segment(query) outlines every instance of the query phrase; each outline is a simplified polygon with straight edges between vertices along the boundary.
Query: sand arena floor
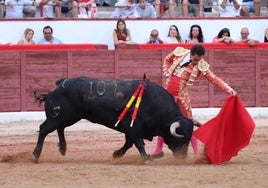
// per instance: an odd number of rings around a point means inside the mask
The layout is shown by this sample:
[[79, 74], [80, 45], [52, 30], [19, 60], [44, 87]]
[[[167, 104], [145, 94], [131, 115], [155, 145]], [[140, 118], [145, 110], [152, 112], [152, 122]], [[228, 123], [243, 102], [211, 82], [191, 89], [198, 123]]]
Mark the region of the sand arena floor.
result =
[[[257, 125], [250, 143], [247, 147], [240, 151], [238, 155], [228, 162], [220, 165], [212, 165], [196, 163], [192, 153], [192, 149], [189, 147], [189, 157], [185, 160], [176, 160], [166, 146], [164, 149], [166, 156], [163, 158], [155, 160], [149, 165], [142, 165], [137, 149], [135, 147], [131, 148], [123, 158], [117, 159], [112, 158], [113, 151], [121, 147], [124, 141], [124, 135], [99, 125], [93, 124], [89, 122], [82, 121], [65, 130], [67, 145], [67, 151], [65, 156], [61, 155], [58, 150], [58, 138], [56, 132], [49, 134], [46, 138], [41, 156], [38, 163], [33, 163], [32, 158], [32, 152], [36, 144], [40, 122], [27, 122], [5, 123], [0, 123], [0, 187], [7, 188], [21, 187], [19, 188], [44, 187], [54, 188], [64, 187], [68, 188], [81, 187], [108, 188], [112, 187], [116, 188], [121, 187], [139, 187], [148, 188], [163, 187], [176, 188], [180, 187], [185, 188], [238, 188], [264, 188], [268, 186], [268, 118], [257, 118], [255, 121]], [[146, 141], [146, 149], [149, 154], [152, 151], [155, 144], [155, 138], [153, 142]], [[201, 142], [199, 147], [202, 148]]]

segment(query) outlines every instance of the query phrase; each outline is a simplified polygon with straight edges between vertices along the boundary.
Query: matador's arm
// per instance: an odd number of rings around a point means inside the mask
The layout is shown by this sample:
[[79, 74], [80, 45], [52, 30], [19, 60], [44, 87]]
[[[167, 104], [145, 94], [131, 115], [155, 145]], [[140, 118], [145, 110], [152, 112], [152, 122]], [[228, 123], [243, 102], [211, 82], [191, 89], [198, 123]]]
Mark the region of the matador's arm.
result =
[[233, 89], [232, 87], [231, 87], [225, 82], [220, 78], [216, 76], [213, 72], [208, 69], [205, 73], [204, 76], [206, 79], [212, 83], [220, 88], [224, 91], [230, 94], [236, 94], [236, 93]]

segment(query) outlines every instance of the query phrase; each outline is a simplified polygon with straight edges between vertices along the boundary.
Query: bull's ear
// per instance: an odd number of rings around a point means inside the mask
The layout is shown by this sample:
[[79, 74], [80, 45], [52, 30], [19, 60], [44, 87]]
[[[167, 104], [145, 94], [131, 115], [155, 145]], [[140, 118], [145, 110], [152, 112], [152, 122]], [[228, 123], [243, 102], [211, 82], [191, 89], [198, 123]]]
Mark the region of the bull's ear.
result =
[[170, 127], [170, 131], [171, 135], [172, 135], [179, 138], [183, 138], [184, 136], [185, 135], [180, 135], [176, 133], [176, 129], [180, 127], [180, 123], [178, 122], [173, 122]]

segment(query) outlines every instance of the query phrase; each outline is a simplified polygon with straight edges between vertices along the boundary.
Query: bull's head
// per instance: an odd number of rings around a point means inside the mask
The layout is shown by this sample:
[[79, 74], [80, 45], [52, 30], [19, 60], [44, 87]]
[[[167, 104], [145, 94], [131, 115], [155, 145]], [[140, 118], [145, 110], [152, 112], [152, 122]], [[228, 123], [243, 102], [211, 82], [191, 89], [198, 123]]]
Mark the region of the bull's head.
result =
[[181, 156], [181, 154], [186, 157], [188, 145], [192, 135], [194, 125], [192, 120], [190, 119], [184, 118], [182, 119], [181, 119], [177, 122], [173, 122], [170, 127], [170, 136], [167, 136], [165, 139], [166, 144], [168, 145], [169, 149], [171, 149], [175, 157]]

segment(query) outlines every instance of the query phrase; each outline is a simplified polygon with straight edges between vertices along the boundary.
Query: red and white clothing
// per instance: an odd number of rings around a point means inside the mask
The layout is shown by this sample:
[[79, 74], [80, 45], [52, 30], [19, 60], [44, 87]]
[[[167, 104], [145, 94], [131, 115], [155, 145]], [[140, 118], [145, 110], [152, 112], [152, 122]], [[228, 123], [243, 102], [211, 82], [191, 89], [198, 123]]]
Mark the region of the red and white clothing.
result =
[[192, 118], [192, 110], [188, 91], [186, 86], [191, 86], [198, 77], [202, 75], [210, 82], [217, 86], [226, 92], [230, 92], [232, 89], [228, 84], [214, 74], [209, 68], [209, 64], [202, 59], [199, 63], [195, 65], [190, 62], [190, 50], [185, 49], [181, 47], [178, 47], [164, 59], [163, 69], [164, 75], [168, 77], [167, 82], [167, 89], [169, 93], [173, 95], [177, 103], [180, 107], [182, 111], [183, 115], [189, 118]]

